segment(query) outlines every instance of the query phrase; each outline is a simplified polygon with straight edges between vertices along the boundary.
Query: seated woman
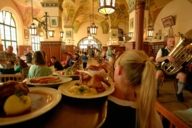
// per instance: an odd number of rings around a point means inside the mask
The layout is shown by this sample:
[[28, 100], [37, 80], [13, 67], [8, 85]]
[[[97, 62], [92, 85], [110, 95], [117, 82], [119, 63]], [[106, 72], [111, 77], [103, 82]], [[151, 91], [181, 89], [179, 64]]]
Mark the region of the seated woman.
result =
[[30, 67], [28, 74], [29, 79], [30, 78], [34, 77], [47, 76], [52, 74], [52, 72], [51, 67], [50, 69], [47, 65], [46, 66], [45, 57], [44, 53], [40, 51], [36, 51], [34, 54], [33, 59], [33, 63]]
[[109, 95], [108, 99], [107, 118], [102, 127], [105, 128], [162, 128], [163, 126], [160, 118], [158, 114], [155, 109], [157, 83], [155, 77], [155, 68], [154, 64], [150, 60], [150, 58], [142, 51], [134, 50], [130, 50], [125, 52], [116, 60], [114, 68], [115, 68], [114, 73], [115, 89], [114, 93], [110, 96]]

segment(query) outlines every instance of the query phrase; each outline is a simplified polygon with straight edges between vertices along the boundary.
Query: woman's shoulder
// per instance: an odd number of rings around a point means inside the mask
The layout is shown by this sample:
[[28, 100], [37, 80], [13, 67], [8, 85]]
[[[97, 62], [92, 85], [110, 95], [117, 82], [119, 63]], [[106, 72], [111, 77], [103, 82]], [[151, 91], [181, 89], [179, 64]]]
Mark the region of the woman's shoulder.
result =
[[110, 95], [109, 97], [108, 95], [108, 101], [112, 102], [117, 105], [126, 107], [130, 107], [135, 109], [136, 107], [136, 103], [135, 102], [126, 100], [120, 99], [114, 96]]

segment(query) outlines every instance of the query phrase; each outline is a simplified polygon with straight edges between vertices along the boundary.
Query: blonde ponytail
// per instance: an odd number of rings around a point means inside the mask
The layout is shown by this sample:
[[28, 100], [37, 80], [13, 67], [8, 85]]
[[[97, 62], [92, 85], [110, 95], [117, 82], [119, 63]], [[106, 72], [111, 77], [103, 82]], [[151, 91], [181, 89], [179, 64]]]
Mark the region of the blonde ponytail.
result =
[[151, 61], [147, 60], [145, 63], [145, 67], [142, 74], [141, 85], [138, 100], [138, 110], [139, 124], [140, 128], [153, 128], [153, 124], [155, 117], [155, 110], [156, 92], [156, 83], [157, 85], [154, 75], [155, 77], [155, 69], [154, 65]]

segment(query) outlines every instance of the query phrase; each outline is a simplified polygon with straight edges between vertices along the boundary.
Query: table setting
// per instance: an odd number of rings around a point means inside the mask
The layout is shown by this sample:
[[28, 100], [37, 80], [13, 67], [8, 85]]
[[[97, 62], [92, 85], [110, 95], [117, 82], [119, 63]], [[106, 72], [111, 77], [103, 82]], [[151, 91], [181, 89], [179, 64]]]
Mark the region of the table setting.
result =
[[[15, 127], [26, 128], [26, 127], [31, 128], [37, 127], [46, 128], [58, 128], [62, 127], [71, 128], [98, 128], [104, 123], [107, 113], [107, 96], [111, 94], [114, 90], [113, 84], [108, 85], [104, 82], [99, 82], [98, 86], [102, 85], [102, 89], [95, 86], [95, 89], [92, 85], [85, 88], [86, 84], [82, 82], [81, 74], [83, 73], [80, 71], [79, 75], [75, 75], [67, 76], [60, 74], [42, 77], [32, 78], [26, 80], [25, 83], [28, 87], [30, 93], [26, 94], [30, 97], [32, 103], [31, 104], [29, 111], [21, 114], [11, 116], [7, 116], [3, 114], [0, 114], [0, 126], [7, 128]], [[78, 88], [74, 90], [82, 93], [77, 94], [73, 92], [73, 88]], [[87, 75], [86, 71], [83, 75]], [[94, 93], [90, 92], [93, 90], [94, 89]], [[92, 78], [94, 75], [90, 77]]]

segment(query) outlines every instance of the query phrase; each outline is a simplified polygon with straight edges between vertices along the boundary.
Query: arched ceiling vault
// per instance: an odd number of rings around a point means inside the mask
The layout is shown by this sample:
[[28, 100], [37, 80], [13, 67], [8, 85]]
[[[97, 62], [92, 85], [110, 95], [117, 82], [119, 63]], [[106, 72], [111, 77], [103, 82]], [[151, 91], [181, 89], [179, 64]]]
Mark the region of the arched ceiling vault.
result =
[[[33, 0], [33, 4], [34, 16], [38, 18], [38, 17], [42, 17], [44, 13], [43, 8], [41, 5], [41, 2], [48, 3], [58, 3], [61, 11], [62, 19], [64, 27], [73, 27], [76, 32], [77, 32], [81, 25], [87, 22], [93, 23], [93, 19], [89, 17], [93, 17], [92, 14], [92, 0]], [[124, 22], [128, 19], [129, 15], [129, 4], [133, 3], [136, 0], [116, 0], [116, 8], [115, 13], [109, 16], [111, 20], [106, 20], [106, 17], [98, 12], [98, 0], [93, 0], [94, 2], [94, 22], [102, 27], [102, 28], [107, 26], [110, 27], [118, 27], [119, 24]], [[30, 24], [31, 18], [28, 13], [31, 13], [31, 0], [13, 0], [18, 9], [19, 10], [24, 22], [24, 25]], [[145, 0], [149, 7], [150, 12], [150, 16], [153, 23], [161, 10], [164, 6], [172, 0]]]

